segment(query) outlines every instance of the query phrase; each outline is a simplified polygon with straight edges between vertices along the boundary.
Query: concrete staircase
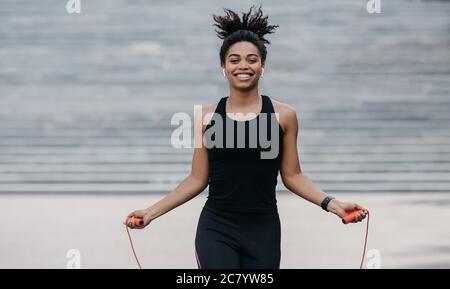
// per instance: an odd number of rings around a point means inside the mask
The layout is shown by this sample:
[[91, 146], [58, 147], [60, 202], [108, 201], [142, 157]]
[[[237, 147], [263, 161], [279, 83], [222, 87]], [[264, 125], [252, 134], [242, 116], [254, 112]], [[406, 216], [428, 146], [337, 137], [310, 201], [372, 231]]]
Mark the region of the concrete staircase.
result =
[[[64, 2], [51, 0], [35, 1], [1, 0], [0, 5], [0, 194], [61, 194], [68, 193], [99, 194], [166, 193], [177, 186], [189, 172], [193, 149], [174, 149], [169, 142], [174, 127], [170, 123], [171, 116], [179, 111], [193, 115], [194, 104], [211, 104], [228, 93], [227, 83], [221, 75], [218, 57], [220, 42], [214, 33], [211, 14], [222, 13], [223, 1], [82, 1], [82, 14], [67, 15]], [[271, 41], [264, 78], [260, 84], [261, 92], [296, 107], [300, 124], [298, 141], [302, 171], [326, 192], [377, 192], [450, 192], [450, 16], [450, 1], [382, 1], [382, 14], [367, 14], [364, 1], [261, 1], [272, 23], [280, 25], [278, 32], [268, 37]], [[226, 7], [242, 11], [250, 8], [241, 1], [227, 1]], [[279, 191], [286, 191], [280, 180]]]

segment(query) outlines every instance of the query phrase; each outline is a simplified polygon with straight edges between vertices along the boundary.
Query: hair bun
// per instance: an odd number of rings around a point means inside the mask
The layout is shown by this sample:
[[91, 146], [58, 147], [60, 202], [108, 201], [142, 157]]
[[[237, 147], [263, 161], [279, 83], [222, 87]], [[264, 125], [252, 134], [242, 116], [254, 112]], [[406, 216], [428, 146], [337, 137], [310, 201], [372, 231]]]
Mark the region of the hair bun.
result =
[[226, 15], [222, 16], [213, 15], [213, 18], [216, 23], [213, 25], [220, 29], [215, 31], [220, 39], [224, 39], [233, 33], [239, 30], [248, 30], [254, 32], [259, 38], [259, 39], [265, 43], [270, 44], [268, 40], [264, 38], [265, 35], [273, 33], [278, 26], [279, 25], [268, 25], [268, 15], [264, 16], [260, 6], [257, 10], [255, 8], [255, 12], [253, 15], [252, 12], [254, 6], [252, 6], [248, 13], [242, 13], [242, 20], [240, 19], [238, 14], [233, 11], [229, 9], [224, 9]]

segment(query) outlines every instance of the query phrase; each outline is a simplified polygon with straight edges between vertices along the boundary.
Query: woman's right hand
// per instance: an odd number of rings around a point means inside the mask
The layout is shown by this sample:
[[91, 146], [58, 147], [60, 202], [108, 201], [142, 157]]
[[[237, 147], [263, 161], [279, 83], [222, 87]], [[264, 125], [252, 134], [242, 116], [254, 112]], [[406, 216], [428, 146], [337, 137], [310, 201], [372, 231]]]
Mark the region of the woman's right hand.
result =
[[[125, 225], [132, 229], [143, 229], [152, 221], [151, 218], [150, 210], [148, 209], [144, 209], [146, 210], [137, 210], [131, 213], [127, 216], [128, 223], [126, 225], [124, 221], [124, 225]], [[143, 222], [143, 225], [141, 226], [135, 226], [134, 221], [133, 223], [132, 217], [137, 217], [142, 218]]]

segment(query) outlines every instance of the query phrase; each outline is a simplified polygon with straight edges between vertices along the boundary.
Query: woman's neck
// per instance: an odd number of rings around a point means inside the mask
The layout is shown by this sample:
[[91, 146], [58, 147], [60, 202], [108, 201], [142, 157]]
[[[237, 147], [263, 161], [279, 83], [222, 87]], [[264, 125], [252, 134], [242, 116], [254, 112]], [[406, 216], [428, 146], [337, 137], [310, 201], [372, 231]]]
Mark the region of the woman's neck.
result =
[[249, 91], [242, 91], [234, 89], [230, 89], [229, 103], [233, 108], [234, 109], [239, 109], [243, 108], [243, 109], [259, 105], [261, 100], [260, 99], [261, 97], [258, 91], [257, 87], [254, 87], [256, 88]]

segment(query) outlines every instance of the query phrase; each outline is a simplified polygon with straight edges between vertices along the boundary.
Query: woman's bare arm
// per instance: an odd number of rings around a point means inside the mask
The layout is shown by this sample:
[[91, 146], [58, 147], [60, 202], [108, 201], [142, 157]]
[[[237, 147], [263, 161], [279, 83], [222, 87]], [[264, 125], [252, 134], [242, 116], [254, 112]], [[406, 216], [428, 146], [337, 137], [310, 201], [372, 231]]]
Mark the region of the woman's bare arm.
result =
[[303, 198], [317, 205], [320, 205], [322, 201], [327, 195], [305, 175], [302, 172], [298, 155], [297, 145], [298, 127], [298, 122], [296, 114], [293, 109], [286, 105], [281, 111], [280, 116], [280, 121], [284, 124], [283, 153], [281, 164], [280, 173], [283, 183], [289, 190]]
[[[281, 163], [280, 174], [284, 185], [291, 191], [301, 197], [319, 206], [327, 195], [305, 175], [302, 172], [298, 155], [297, 145], [298, 127], [298, 120], [295, 110], [291, 107], [285, 104], [280, 103], [276, 106], [279, 107], [280, 124], [283, 128], [285, 133], [283, 140], [283, 154]], [[346, 203], [333, 199], [328, 205], [328, 210], [342, 218], [347, 214], [357, 209], [361, 209], [365, 212], [359, 215], [358, 213], [356, 221], [360, 221], [365, 218], [367, 211], [360, 206], [354, 203]]]
[[[144, 226], [138, 228], [144, 228], [152, 221], [162, 215], [192, 199], [204, 190], [208, 184], [208, 158], [207, 151], [203, 143], [200, 147], [195, 146], [193, 156], [191, 170], [190, 174], [173, 190], [161, 200], [146, 209], [134, 211], [129, 216], [141, 217], [144, 221]], [[215, 108], [211, 106], [201, 108], [202, 113], [195, 116], [195, 125], [202, 129], [195, 132], [196, 134], [201, 133], [200, 139], [204, 140], [204, 131], [206, 126], [203, 123], [203, 118]], [[134, 228], [134, 224], [130, 221], [129, 227]]]

